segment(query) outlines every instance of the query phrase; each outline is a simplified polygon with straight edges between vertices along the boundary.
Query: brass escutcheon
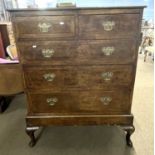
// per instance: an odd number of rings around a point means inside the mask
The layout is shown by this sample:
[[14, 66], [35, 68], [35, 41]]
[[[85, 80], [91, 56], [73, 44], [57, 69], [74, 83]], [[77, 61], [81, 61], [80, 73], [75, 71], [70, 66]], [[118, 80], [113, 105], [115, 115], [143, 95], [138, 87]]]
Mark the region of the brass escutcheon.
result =
[[54, 97], [49, 97], [51, 98], [47, 98], [46, 101], [48, 105], [53, 106], [58, 102], [58, 98]]
[[112, 100], [112, 98], [108, 96], [104, 96], [100, 98], [100, 101], [105, 105], [109, 105], [109, 104]]
[[104, 54], [104, 55], [108, 56], [112, 55], [112, 54], [115, 50], [115, 48], [113, 47], [104, 47], [103, 46], [102, 51]]
[[102, 26], [103, 26], [105, 31], [109, 31], [113, 30], [114, 26], [115, 26], [115, 22], [113, 21], [104, 21], [103, 23], [102, 21]]
[[43, 57], [47, 58], [51, 58], [53, 56], [55, 51], [52, 49], [42, 49], [42, 53]]
[[46, 22], [42, 23], [39, 23], [38, 26], [41, 32], [45, 33], [49, 31], [49, 29], [51, 26], [51, 24], [49, 23], [44, 23]]
[[56, 76], [54, 73], [46, 73], [48, 74], [44, 74], [43, 76], [46, 81], [51, 82], [53, 81]]
[[104, 80], [106, 81], [110, 81], [113, 76], [113, 72], [103, 72], [101, 75]]

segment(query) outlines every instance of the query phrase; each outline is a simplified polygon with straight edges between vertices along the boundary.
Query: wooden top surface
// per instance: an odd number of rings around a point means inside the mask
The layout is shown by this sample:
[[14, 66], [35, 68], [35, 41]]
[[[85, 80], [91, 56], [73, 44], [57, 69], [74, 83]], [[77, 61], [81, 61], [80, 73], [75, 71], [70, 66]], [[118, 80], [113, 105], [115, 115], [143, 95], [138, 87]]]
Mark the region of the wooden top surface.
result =
[[113, 7], [109, 6], [111, 7], [64, 7], [58, 8], [60, 7], [50, 8], [20, 8], [12, 9], [14, 8], [10, 9], [8, 9], [6, 10], [10, 12], [19, 11], [50, 11], [54, 10], [52, 11], [61, 10], [80, 10], [84, 9], [88, 10], [101, 9], [142, 9], [147, 7], [145, 6], [116, 6], [118, 7], [114, 6]]

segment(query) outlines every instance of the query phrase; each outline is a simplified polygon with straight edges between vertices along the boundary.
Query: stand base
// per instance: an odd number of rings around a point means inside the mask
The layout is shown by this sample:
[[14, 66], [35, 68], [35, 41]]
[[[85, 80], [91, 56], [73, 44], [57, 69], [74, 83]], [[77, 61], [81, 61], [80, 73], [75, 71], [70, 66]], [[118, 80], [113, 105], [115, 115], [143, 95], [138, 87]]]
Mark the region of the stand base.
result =
[[[34, 133], [36, 133], [34, 132], [40, 128], [36, 126], [32, 127], [26, 127], [26, 132], [27, 134], [30, 138], [29, 146], [31, 147], [35, 146], [36, 142], [37, 142], [37, 138], [36, 138]], [[130, 137], [132, 137], [130, 136], [134, 133], [135, 129], [133, 125], [131, 126], [121, 126], [121, 127], [126, 133], [126, 143], [129, 147], [133, 147], [133, 144]]]

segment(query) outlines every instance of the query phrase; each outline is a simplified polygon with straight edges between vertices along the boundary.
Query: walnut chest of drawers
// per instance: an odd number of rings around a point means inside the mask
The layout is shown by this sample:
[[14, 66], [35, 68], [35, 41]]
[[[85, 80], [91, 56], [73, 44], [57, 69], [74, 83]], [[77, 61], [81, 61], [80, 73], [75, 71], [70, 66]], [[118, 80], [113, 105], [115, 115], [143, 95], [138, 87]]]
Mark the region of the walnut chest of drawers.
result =
[[14, 30], [16, 37], [16, 42], [23, 71], [23, 79], [28, 101], [28, 113], [26, 119], [26, 130], [31, 139], [30, 145], [33, 146], [36, 141], [34, 133], [40, 126], [55, 125], [100, 125], [104, 124], [117, 125], [126, 131], [127, 144], [131, 147], [132, 143], [129, 136], [134, 132], [133, 117], [131, 113], [132, 98], [135, 78], [138, 49], [140, 41], [140, 36], [143, 7], [124, 7], [122, 8], [73, 8], [67, 9], [29, 10], [12, 10], [11, 14]]

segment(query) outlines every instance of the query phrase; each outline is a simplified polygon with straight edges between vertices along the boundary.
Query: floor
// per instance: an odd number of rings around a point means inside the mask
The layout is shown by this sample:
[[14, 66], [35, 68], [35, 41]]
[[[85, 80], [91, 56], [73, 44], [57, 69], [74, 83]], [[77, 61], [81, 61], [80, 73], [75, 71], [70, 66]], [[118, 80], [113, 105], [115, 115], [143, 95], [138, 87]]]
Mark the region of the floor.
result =
[[153, 138], [154, 136], [153, 126], [154, 102], [154, 65], [152, 61], [152, 57], [147, 57], [147, 58], [146, 62], [143, 62], [143, 54], [142, 54], [140, 55], [139, 56], [138, 65], [134, 92], [133, 101], [133, 106], [132, 110], [135, 117], [135, 122], [134, 122], [136, 129], [135, 133], [132, 138], [134, 143], [135, 149], [138, 155], [153, 155], [153, 143], [154, 143]]
[[125, 136], [124, 132], [117, 127], [105, 126], [95, 126], [91, 127], [87, 126], [73, 127], [48, 127], [43, 130], [41, 137], [35, 147], [31, 148], [27, 145], [29, 140], [28, 136], [24, 133], [25, 127], [25, 122], [24, 117], [26, 114], [26, 100], [24, 95], [18, 95], [12, 102], [9, 107], [4, 113], [0, 115], [0, 155], [153, 155], [153, 62], [149, 59], [144, 64], [142, 55], [139, 55], [138, 67], [135, 85], [134, 95], [133, 102], [133, 108], [132, 110], [135, 116], [135, 123], [136, 130], [132, 137], [134, 148], [130, 148], [126, 146], [125, 140]]

